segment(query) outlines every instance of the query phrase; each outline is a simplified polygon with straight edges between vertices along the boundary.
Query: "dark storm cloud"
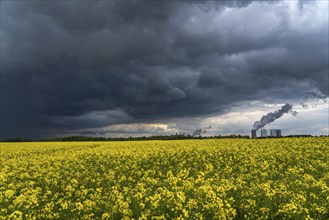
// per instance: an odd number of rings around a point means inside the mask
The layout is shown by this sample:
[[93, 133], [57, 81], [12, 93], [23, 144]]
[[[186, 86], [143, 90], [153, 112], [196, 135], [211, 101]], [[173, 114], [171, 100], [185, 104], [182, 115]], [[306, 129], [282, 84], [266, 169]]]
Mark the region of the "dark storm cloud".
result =
[[227, 112], [233, 104], [248, 100], [263, 100], [272, 102], [303, 98], [305, 93], [311, 90], [328, 97], [328, 5], [324, 3], [320, 7], [318, 2], [301, 3], [295, 8], [277, 2], [221, 1], [216, 2], [180, 1], [127, 1], [122, 2], [114, 1], [1, 1], [1, 137], [26, 136], [41, 136], [49, 131], [96, 128], [119, 123], [134, 123], [170, 120], [185, 117], [200, 117], [211, 114]]
[[102, 131], [83, 131], [85, 132], [80, 132], [81, 135], [105, 135], [106, 133]]

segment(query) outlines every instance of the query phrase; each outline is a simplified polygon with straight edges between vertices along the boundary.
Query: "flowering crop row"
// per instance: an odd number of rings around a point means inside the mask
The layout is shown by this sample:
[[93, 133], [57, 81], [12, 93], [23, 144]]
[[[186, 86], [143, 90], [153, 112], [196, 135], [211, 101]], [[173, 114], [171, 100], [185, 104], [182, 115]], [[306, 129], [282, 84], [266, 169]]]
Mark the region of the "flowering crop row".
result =
[[290, 139], [267, 139], [245, 140], [235, 139], [207, 140], [155, 141], [107, 142], [79, 142], [1, 143], [0, 174], [0, 219], [283, 219], [329, 219], [329, 153], [328, 138], [292, 138]]

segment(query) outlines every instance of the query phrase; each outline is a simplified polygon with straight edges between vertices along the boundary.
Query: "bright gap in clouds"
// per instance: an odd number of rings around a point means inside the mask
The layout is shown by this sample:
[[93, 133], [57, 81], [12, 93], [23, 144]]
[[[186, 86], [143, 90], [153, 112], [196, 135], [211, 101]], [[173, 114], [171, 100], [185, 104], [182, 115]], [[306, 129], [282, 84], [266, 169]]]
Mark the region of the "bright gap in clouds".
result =
[[[310, 135], [328, 135], [329, 119], [328, 113], [329, 111], [329, 106], [328, 102], [324, 102], [321, 100], [317, 100], [319, 101], [307, 102], [309, 107], [306, 109], [299, 104], [294, 104], [292, 109], [299, 113], [295, 116], [289, 113], [285, 114], [280, 118], [269, 124], [264, 127], [266, 129], [282, 129], [282, 134], [285, 135], [312, 134]], [[249, 135], [255, 121], [259, 121], [262, 116], [280, 109], [285, 103], [280, 104], [259, 104], [254, 107], [237, 108], [233, 108], [231, 112], [220, 116], [209, 117], [202, 120], [200, 124], [201, 126], [211, 125], [212, 129], [207, 132], [207, 135], [216, 135], [220, 134], [224, 135], [235, 134]]]
[[[233, 134], [250, 135], [250, 131], [253, 127], [253, 123], [269, 112], [273, 112], [281, 108], [286, 103], [276, 104], [269, 104], [257, 102], [253, 102], [252, 105], [248, 104], [243, 107], [233, 107], [230, 112], [222, 115], [202, 118], [189, 118], [173, 120], [169, 122], [153, 123], [142, 123], [120, 124], [112, 125], [86, 131], [80, 130], [77, 134], [98, 136], [115, 137], [165, 135], [173, 135], [177, 133], [189, 133], [191, 136], [195, 130], [202, 129], [201, 136], [207, 136], [228, 135]], [[281, 129], [283, 135], [296, 135], [300, 134], [323, 135], [328, 135], [328, 119], [328, 103], [321, 100], [316, 101], [307, 101], [308, 108], [304, 108], [301, 104], [293, 104], [293, 110], [298, 112], [297, 116], [287, 113], [280, 118], [264, 127], [266, 129]], [[72, 135], [75, 133], [68, 133]]]

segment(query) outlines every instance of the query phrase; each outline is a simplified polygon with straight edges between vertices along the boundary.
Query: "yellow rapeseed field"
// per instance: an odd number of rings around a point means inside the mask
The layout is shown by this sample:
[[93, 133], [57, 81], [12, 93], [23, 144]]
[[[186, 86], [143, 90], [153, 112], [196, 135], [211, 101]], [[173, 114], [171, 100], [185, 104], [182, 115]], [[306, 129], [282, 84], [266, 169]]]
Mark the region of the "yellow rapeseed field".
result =
[[244, 140], [240, 139], [161, 141], [91, 142], [55, 142], [23, 143], [1, 143], [0, 176], [0, 219], [207, 219], [329, 219], [329, 138], [283, 138], [279, 139], [266, 139]]

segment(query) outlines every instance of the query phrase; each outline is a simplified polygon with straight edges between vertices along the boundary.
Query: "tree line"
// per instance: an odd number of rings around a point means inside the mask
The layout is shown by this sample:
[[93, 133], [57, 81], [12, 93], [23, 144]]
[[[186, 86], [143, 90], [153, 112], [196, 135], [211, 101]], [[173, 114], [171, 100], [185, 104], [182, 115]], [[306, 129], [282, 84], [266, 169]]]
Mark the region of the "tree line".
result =
[[142, 140], [140, 141], [147, 140], [174, 140], [195, 139], [208, 139], [229, 138], [245, 138], [249, 139], [250, 137], [248, 135], [242, 136], [244, 135], [234, 135], [236, 134], [221, 136], [223, 135], [213, 136], [199, 136], [185, 135], [177, 134], [175, 135], [161, 135], [149, 136], [145, 136], [131, 137], [133, 136], [125, 137], [100, 137], [82, 136], [78, 136], [60, 137], [44, 139], [35, 140], [29, 139], [17, 138], [5, 139], [1, 141], [4, 142], [29, 142], [34, 141], [38, 142], [45, 141], [49, 142], [74, 141], [135, 141]]
[[[229, 135], [206, 136], [197, 136], [177, 134], [175, 135], [161, 135], [149, 136], [145, 136], [131, 137], [133, 136], [125, 137], [102, 137], [80, 136], [58, 137], [54, 138], [42, 139], [35, 140], [23, 138], [15, 138], [5, 139], [0, 142], [58, 142], [62, 142], [85, 141], [132, 141], [155, 140], [173, 140], [196, 139], [225, 139], [229, 138], [250, 139], [250, 136], [248, 135], [233, 134]], [[300, 137], [298, 138], [309, 137], [328, 137], [329, 135], [325, 135], [315, 136], [304, 134], [299, 135], [293, 135], [283, 136], [279, 138], [293, 138]], [[257, 137], [257, 139], [272, 138], [278, 138], [276, 137]]]

